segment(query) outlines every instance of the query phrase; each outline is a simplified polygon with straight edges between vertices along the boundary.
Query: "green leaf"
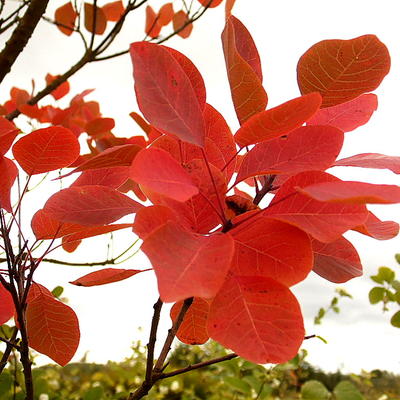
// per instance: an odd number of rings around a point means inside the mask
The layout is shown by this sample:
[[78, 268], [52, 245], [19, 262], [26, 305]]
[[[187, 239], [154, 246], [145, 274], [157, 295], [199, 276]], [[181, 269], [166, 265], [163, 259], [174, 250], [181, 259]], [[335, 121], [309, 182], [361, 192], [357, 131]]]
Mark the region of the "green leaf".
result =
[[372, 280], [377, 283], [379, 284], [383, 284], [384, 283], [383, 279], [381, 279], [378, 275], [374, 275], [370, 277], [371, 279]]
[[352, 295], [348, 293], [345, 289], [341, 288], [338, 288], [335, 290], [338, 295], [342, 297], [347, 297], [352, 299], [353, 297]]
[[369, 291], [369, 300], [371, 304], [376, 304], [383, 300], [385, 293], [386, 290], [384, 288], [380, 287], [375, 287]]
[[395, 276], [395, 275], [394, 271], [387, 267], [380, 267], [378, 271], [378, 276], [385, 281], [389, 283], [390, 283], [394, 280]]
[[399, 265], [400, 263], [400, 253], [396, 253], [398, 254], [395, 254], [395, 259]]
[[397, 291], [395, 295], [395, 300], [399, 305], [400, 303], [400, 291]]
[[250, 394], [251, 392], [251, 388], [249, 384], [240, 379], [233, 377], [225, 377], [224, 379], [225, 383], [226, 383], [233, 388], [238, 391], [245, 394]]
[[10, 372], [5, 371], [4, 370], [0, 376], [0, 397], [1, 399], [3, 394], [4, 395], [8, 394], [12, 387], [13, 382], [13, 378], [11, 374], [8, 373]]
[[333, 307], [332, 308], [335, 313], [339, 313], [340, 312], [340, 308], [335, 306]]
[[350, 382], [348, 381], [342, 381], [335, 387], [334, 392], [334, 393], [336, 400], [364, 400], [364, 398], [357, 388]]
[[327, 400], [329, 397], [329, 392], [325, 386], [320, 382], [316, 380], [310, 380], [303, 384], [301, 388], [301, 399], [304, 400]]
[[103, 397], [104, 390], [103, 389], [101, 386], [95, 386], [97, 387], [93, 387], [86, 391], [83, 397], [83, 400], [101, 400]]
[[56, 298], [60, 298], [60, 297], [62, 294], [64, 290], [64, 288], [60, 286], [56, 286], [52, 291], [52, 293]]
[[391, 321], [392, 326], [399, 328], [400, 328], [400, 311], [397, 311], [392, 317], [390, 323]]
[[328, 341], [324, 338], [322, 336], [316, 335], [315, 337], [322, 341], [323, 343], [328, 344]]
[[400, 282], [397, 280], [393, 280], [391, 284], [394, 290], [395, 289], [396, 291], [400, 291]]
[[331, 302], [331, 306], [334, 306], [338, 304], [338, 298], [336, 297], [334, 297]]

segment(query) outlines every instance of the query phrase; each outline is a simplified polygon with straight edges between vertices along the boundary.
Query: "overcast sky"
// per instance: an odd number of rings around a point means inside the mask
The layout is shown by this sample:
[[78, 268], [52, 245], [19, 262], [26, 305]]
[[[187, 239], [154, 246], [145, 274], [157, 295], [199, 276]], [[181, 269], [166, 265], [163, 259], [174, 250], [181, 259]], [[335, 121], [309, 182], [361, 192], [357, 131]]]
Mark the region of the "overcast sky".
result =
[[[365, 34], [376, 34], [388, 47], [392, 57], [392, 70], [377, 91], [379, 103], [378, 110], [367, 125], [347, 134], [342, 157], [365, 152], [376, 152], [399, 156], [400, 146], [398, 116], [400, 56], [397, 0], [386, 0], [382, 5], [370, 0], [359, 1], [337, 0], [333, 3], [310, 0], [283, 0], [272, 2], [264, 0], [238, 0], [233, 13], [248, 27], [256, 43], [262, 60], [265, 87], [269, 96], [269, 108], [299, 95], [296, 80], [296, 66], [298, 58], [313, 44], [324, 39], [349, 39]], [[354, 295], [354, 300], [344, 300], [341, 315], [327, 315], [324, 325], [315, 327], [311, 322], [319, 307], [327, 305], [332, 297], [336, 286], [314, 275], [294, 288], [305, 314], [307, 334], [318, 334], [329, 340], [327, 346], [318, 340], [309, 340], [304, 347], [310, 351], [309, 361], [332, 371], [339, 367], [357, 372], [362, 368], [367, 369], [379, 368], [400, 372], [399, 331], [389, 325], [390, 316], [381, 314], [379, 307], [369, 306], [367, 296], [372, 284], [368, 278], [381, 264], [396, 268], [393, 255], [400, 250], [400, 239], [381, 242], [353, 233], [346, 236], [358, 249], [364, 265], [365, 275], [342, 286]], [[66, 283], [92, 270], [85, 268], [71, 268], [43, 264], [37, 272], [36, 280], [50, 288], [61, 283], [66, 289], [65, 293], [80, 319], [82, 335], [81, 344], [75, 360], [89, 350], [89, 360], [100, 361], [121, 359], [128, 354], [131, 341], [137, 338], [146, 340], [153, 304], [157, 298], [155, 279], [150, 272], [113, 285], [91, 288], [78, 288]], [[220, 34], [223, 27], [223, 7], [209, 11], [197, 24], [190, 39], [175, 38], [167, 44], [181, 51], [195, 62], [205, 80], [209, 102], [223, 114], [234, 132], [238, 126], [231, 103], [220, 40]], [[134, 98], [131, 61], [128, 55], [115, 60], [90, 65], [71, 79], [72, 96], [89, 87], [97, 90], [87, 98], [99, 101], [104, 116], [116, 118], [116, 135], [131, 136], [139, 132], [128, 116], [129, 112], [137, 110]], [[81, 48], [78, 38], [67, 38], [47, 23], [43, 23], [4, 82], [0, 96], [2, 101], [6, 99], [11, 85], [30, 90], [32, 77], [36, 79], [36, 86], [40, 88], [47, 71], [54, 75], [63, 72], [78, 59]], [[380, 183], [400, 184], [398, 176], [390, 172], [365, 170], [352, 168], [336, 168], [334, 173], [343, 179]], [[63, 259], [80, 260], [92, 258], [103, 259], [107, 251], [104, 239], [96, 238], [86, 241], [77, 253], [69, 257], [63, 252], [57, 256]], [[143, 8], [124, 31], [120, 42], [126, 44], [143, 38]], [[370, 207], [382, 219], [399, 220], [400, 206]], [[32, 212], [40, 207], [51, 192], [40, 191], [31, 195]], [[131, 232], [116, 233], [116, 247], [121, 248], [134, 237]], [[127, 263], [126, 267], [143, 268], [148, 265], [144, 256], [139, 255]], [[169, 322], [167, 316], [161, 326], [166, 330]], [[149, 1], [157, 8], [164, 1]], [[51, 2], [53, 7], [64, 2]], [[139, 325], [145, 329], [138, 333]]]

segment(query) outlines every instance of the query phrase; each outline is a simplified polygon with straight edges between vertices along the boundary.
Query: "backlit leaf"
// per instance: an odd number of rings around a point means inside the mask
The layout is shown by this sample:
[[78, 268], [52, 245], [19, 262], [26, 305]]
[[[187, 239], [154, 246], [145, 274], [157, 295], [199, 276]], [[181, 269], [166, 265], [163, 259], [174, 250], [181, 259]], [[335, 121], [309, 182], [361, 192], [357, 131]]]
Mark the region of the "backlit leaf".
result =
[[69, 187], [91, 185], [96, 185], [107, 186], [115, 189], [118, 188], [128, 180], [129, 176], [129, 167], [113, 167], [109, 168], [104, 168], [97, 170], [88, 170], [83, 172]]
[[130, 172], [131, 179], [155, 192], [182, 202], [186, 201], [194, 195], [198, 194], [199, 190], [188, 173], [185, 170], [170, 154], [163, 150], [155, 148], [149, 148], [143, 150], [137, 155], [132, 164]]
[[5, 289], [1, 282], [0, 285], [0, 326], [4, 324], [14, 315], [15, 309], [12, 297], [9, 291]]
[[372, 212], [369, 212], [367, 218], [362, 225], [356, 227], [352, 229], [365, 235], [370, 236], [378, 240], [388, 240], [393, 238], [397, 236], [399, 232], [399, 224], [393, 221], [382, 221], [377, 218]]
[[[173, 28], [176, 33], [179, 29], [178, 35], [183, 38], [187, 38], [190, 36], [193, 29], [193, 24], [187, 22], [189, 21], [188, 16], [186, 12], [182, 10], [180, 10], [174, 14], [172, 21], [173, 23]], [[183, 25], [185, 27], [182, 29]]]
[[350, 181], [339, 181], [333, 182], [323, 182], [310, 185], [299, 189], [300, 191], [316, 200], [321, 201], [337, 203], [360, 204], [372, 203], [383, 204], [391, 204], [400, 202], [400, 187], [393, 185], [382, 185]]
[[[178, 136], [181, 140], [203, 146], [204, 142], [204, 130], [203, 111], [205, 103], [200, 102], [200, 98], [186, 69], [177, 59], [166, 47], [146, 42], [136, 42], [131, 45], [130, 51], [134, 67], [135, 90], [139, 107], [146, 119], [156, 128], [164, 132]], [[185, 59], [182, 54], [180, 59]]]
[[[176, 335], [179, 340], [185, 344], [196, 345], [204, 344], [209, 338], [207, 330], [207, 319], [210, 307], [209, 302], [201, 298], [195, 297], [189, 309], [185, 315], [183, 321], [178, 330]], [[183, 303], [183, 301], [174, 304], [170, 312], [171, 320], [175, 321], [179, 313]]]
[[240, 356], [252, 362], [261, 364], [270, 363], [282, 363], [288, 361], [296, 355], [304, 337], [303, 319], [299, 305], [296, 299], [287, 287], [269, 278], [254, 276], [245, 276], [243, 277], [234, 277], [226, 281], [211, 304], [209, 317], [207, 326], [210, 337], [225, 347], [231, 349]]
[[7, 158], [0, 155], [0, 207], [11, 213], [12, 211], [12, 207], [11, 203], [10, 198], [11, 189], [13, 185], [18, 174], [18, 170], [16, 166], [13, 161]]
[[73, 7], [72, 3], [70, 1], [56, 9], [54, 18], [56, 23], [57, 28], [63, 33], [68, 36], [69, 36], [73, 33], [77, 14]]
[[[55, 100], [59, 100], [60, 99], [69, 93], [70, 89], [69, 81], [65, 81], [52, 91], [51, 94]], [[47, 85], [51, 84], [54, 80], [58, 78], [58, 76], [52, 76], [52, 75], [48, 73], [45, 78], [46, 79], [46, 83]]]
[[101, 35], [105, 32], [107, 24], [107, 19], [102, 8], [98, 7], [99, 6], [94, 7], [93, 3], [84, 3], [84, 23], [85, 27], [88, 31], [97, 35]]
[[317, 93], [310, 93], [310, 94], [296, 98], [271, 109], [260, 112], [252, 117], [239, 129], [235, 135], [235, 140], [238, 145], [242, 147], [275, 138], [287, 134], [300, 126], [314, 115], [319, 108], [321, 103], [321, 96]]
[[78, 248], [82, 241], [80, 240], [76, 240], [72, 242], [68, 242], [66, 239], [66, 237], [63, 237], [62, 240], [62, 246], [63, 250], [69, 253], [72, 253]]
[[334, 165], [337, 166], [349, 166], [367, 168], [388, 169], [397, 174], [400, 174], [400, 157], [394, 156], [389, 156], [381, 154], [375, 153], [362, 153], [346, 158], [336, 161]]
[[342, 131], [334, 127], [326, 126], [307, 126], [301, 127], [290, 133], [287, 138], [276, 138], [254, 146], [245, 156], [241, 164], [236, 181], [239, 182], [249, 177], [260, 175], [273, 174], [293, 174], [308, 170], [324, 170], [330, 167], [337, 157], [342, 147], [344, 135]]
[[268, 99], [267, 95], [262, 85], [262, 78], [260, 61], [256, 47], [250, 34], [241, 22], [236, 18], [232, 16], [227, 21], [222, 36], [222, 41], [228, 78], [231, 90], [232, 99], [240, 125], [254, 115], [266, 109]]
[[161, 26], [165, 26], [169, 24], [172, 20], [174, 16], [173, 4], [171, 3], [165, 3], [160, 9], [158, 15], [158, 21]]
[[322, 243], [316, 240], [312, 240], [312, 245], [314, 253], [314, 264], [313, 271], [322, 277], [332, 282], [339, 283], [344, 283], [351, 279], [362, 275], [362, 265], [357, 251], [349, 241], [342, 237], [331, 243]]
[[113, 118], [97, 118], [90, 121], [86, 124], [85, 129], [88, 135], [93, 136], [101, 135], [102, 134], [107, 133], [113, 129], [115, 125], [115, 122]]
[[164, 302], [173, 302], [194, 296], [208, 298], [213, 297], [222, 285], [231, 262], [234, 250], [234, 241], [228, 234], [217, 233], [210, 236], [204, 236], [192, 233], [169, 221], [146, 238], [141, 248], [151, 261], [157, 277], [160, 296]]
[[124, 280], [132, 276], [145, 271], [146, 270], [133, 270], [125, 269], [108, 268], [90, 273], [79, 278], [69, 283], [78, 286], [84, 286], [86, 287], [102, 285]]
[[102, 9], [107, 20], [113, 22], [117, 22], [121, 17], [124, 14], [125, 8], [122, 0], [118, 0], [105, 4], [102, 8]]
[[71, 359], [75, 353], [79, 344], [80, 336], [78, 320], [74, 312], [70, 307], [54, 298], [48, 290], [33, 282], [33, 287], [36, 287], [36, 295], [28, 303], [26, 314], [26, 321], [29, 345], [33, 349], [41, 353], [46, 355], [62, 366], [66, 365]]
[[67, 188], [51, 196], [47, 201], [43, 209], [47, 213], [52, 217], [62, 222], [67, 222], [85, 225], [99, 225], [108, 224], [117, 220], [124, 216], [135, 212], [144, 206], [111, 188], [105, 186], [93, 185], [88, 186], [83, 186]]
[[328, 125], [336, 127], [345, 132], [351, 131], [367, 123], [371, 117], [374, 111], [376, 111], [378, 104], [377, 96], [374, 94], [364, 94], [350, 101], [334, 106], [321, 109], [307, 122], [307, 125]]
[[310, 240], [307, 234], [297, 228], [283, 222], [260, 216], [262, 217], [255, 217], [241, 224], [230, 232], [235, 242], [235, 252], [232, 264], [231, 270], [235, 275], [250, 276], [260, 276], [272, 278], [277, 281], [287, 286], [291, 286], [305, 279], [312, 267], [313, 259]]
[[68, 166], [79, 157], [80, 148], [79, 143], [76, 137], [70, 130], [60, 126], [53, 126], [46, 128], [40, 129], [28, 134], [17, 141], [12, 148], [13, 154], [18, 163], [27, 174], [33, 175], [51, 171]]
[[146, 8], [145, 32], [149, 37], [153, 38], [157, 38], [159, 35], [162, 27], [159, 23], [158, 20], [158, 16], [150, 5], [147, 5]]
[[324, 40], [313, 45], [299, 60], [297, 70], [298, 85], [302, 94], [319, 91], [323, 99], [322, 107], [329, 107], [349, 101], [364, 93], [371, 92], [377, 88], [390, 69], [390, 57], [386, 46], [374, 35], [366, 35], [348, 40]]
[[7, 153], [19, 131], [14, 124], [3, 117], [0, 116], [0, 154], [3, 155]]
[[368, 211], [364, 205], [333, 203], [321, 202], [313, 199], [298, 192], [298, 188], [302, 188], [316, 183], [325, 182], [332, 182], [341, 181], [337, 178], [324, 172], [316, 171], [306, 171], [293, 176], [286, 181], [280, 188], [265, 213], [270, 216], [296, 226], [308, 233], [316, 239], [322, 242], [331, 242], [339, 238], [344, 232], [361, 224], [367, 219]]

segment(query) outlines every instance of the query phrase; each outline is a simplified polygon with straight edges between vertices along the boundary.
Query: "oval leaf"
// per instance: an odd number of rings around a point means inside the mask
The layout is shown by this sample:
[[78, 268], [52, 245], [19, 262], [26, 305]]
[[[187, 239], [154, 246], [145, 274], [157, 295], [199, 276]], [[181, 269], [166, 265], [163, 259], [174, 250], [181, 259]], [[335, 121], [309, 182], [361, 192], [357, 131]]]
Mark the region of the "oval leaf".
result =
[[0, 154], [3, 155], [7, 153], [19, 131], [14, 124], [3, 117], [0, 116]]
[[13, 161], [7, 158], [0, 155], [0, 207], [11, 213], [12, 211], [12, 207], [10, 197], [12, 187], [18, 174], [18, 170], [16, 166]]
[[56, 9], [54, 19], [56, 23], [57, 28], [63, 33], [68, 36], [72, 34], [74, 30], [76, 17], [77, 17], [77, 13], [75, 11], [71, 2], [67, 2], [67, 3], [60, 7]]
[[397, 174], [400, 174], [400, 157], [383, 155], [384, 154], [372, 153], [362, 153], [346, 158], [336, 161], [334, 165], [337, 166], [349, 166], [367, 168], [384, 169], [388, 169]]
[[107, 19], [101, 7], [95, 6], [91, 3], [84, 3], [84, 23], [85, 27], [88, 31], [97, 35], [101, 35], [105, 32], [107, 25]]
[[146, 8], [145, 32], [149, 37], [153, 38], [157, 38], [159, 35], [162, 27], [161, 24], [159, 24], [157, 15], [153, 9], [150, 5], [147, 5]]
[[102, 8], [102, 9], [107, 20], [113, 22], [117, 22], [121, 17], [124, 14], [125, 8], [122, 0], [118, 0], [105, 4]]
[[397, 236], [399, 232], [399, 224], [393, 221], [382, 221], [377, 218], [374, 214], [369, 211], [367, 219], [365, 220], [363, 224], [352, 229], [363, 234], [374, 238], [378, 240], [388, 240], [393, 238]]
[[189, 37], [190, 36], [193, 29], [193, 24], [189, 21], [188, 16], [186, 12], [182, 10], [180, 10], [174, 14], [172, 21], [173, 23], [173, 29], [180, 37], [184, 38], [184, 39]]

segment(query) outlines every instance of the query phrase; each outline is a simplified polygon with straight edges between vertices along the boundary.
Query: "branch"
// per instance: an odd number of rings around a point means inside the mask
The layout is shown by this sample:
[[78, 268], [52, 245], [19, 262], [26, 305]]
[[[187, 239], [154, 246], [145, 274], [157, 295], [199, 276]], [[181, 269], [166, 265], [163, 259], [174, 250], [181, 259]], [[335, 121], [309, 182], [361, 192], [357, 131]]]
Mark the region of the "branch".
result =
[[13, 344], [16, 338], [18, 331], [15, 327], [12, 335], [10, 339], [10, 343], [7, 343], [7, 345], [2, 357], [0, 361], [0, 374], [1, 374], [7, 364], [8, 360], [14, 346]]
[[10, 71], [13, 64], [28, 42], [41, 17], [45, 12], [49, 0], [32, 0], [26, 12], [18, 24], [16, 28], [0, 54], [0, 82], [2, 82], [4, 78]]

